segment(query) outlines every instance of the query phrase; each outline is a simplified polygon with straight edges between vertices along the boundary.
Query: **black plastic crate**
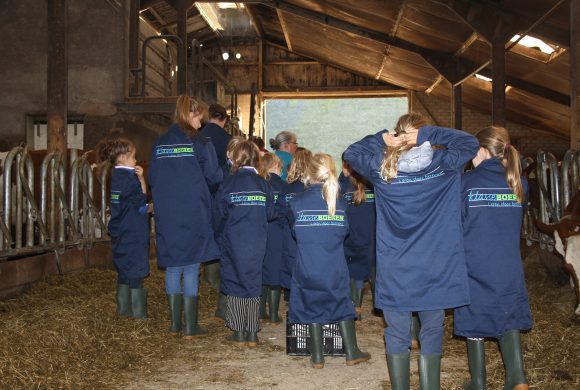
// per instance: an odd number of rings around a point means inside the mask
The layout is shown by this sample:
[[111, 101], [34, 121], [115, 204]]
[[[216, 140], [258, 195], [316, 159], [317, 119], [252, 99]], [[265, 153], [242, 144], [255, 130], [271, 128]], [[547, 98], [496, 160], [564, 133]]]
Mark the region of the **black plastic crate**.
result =
[[[308, 324], [292, 324], [287, 321], [286, 334], [286, 351], [287, 355], [300, 356], [310, 356], [310, 333]], [[342, 339], [338, 323], [334, 323], [330, 324], [322, 325], [323, 331], [323, 354], [329, 356], [344, 356], [344, 354]]]

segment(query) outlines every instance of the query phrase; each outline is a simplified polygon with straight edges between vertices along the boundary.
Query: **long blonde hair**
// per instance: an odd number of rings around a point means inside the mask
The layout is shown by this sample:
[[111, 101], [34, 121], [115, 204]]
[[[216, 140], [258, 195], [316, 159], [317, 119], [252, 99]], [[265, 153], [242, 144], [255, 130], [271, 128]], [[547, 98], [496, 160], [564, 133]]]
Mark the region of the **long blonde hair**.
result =
[[[404, 152], [411, 149], [414, 145], [404, 144], [398, 147], [387, 146], [384, 152], [384, 157], [380, 167], [380, 173], [383, 179], [388, 182], [395, 178], [397, 175], [397, 166], [400, 155]], [[414, 129], [417, 129], [428, 124], [428, 122], [421, 114], [415, 113], [409, 113], [400, 117], [396, 125], [394, 130], [397, 135], [398, 136]]]
[[322, 153], [317, 153], [312, 158], [308, 167], [307, 172], [306, 181], [307, 185], [315, 183], [323, 183], [322, 192], [323, 197], [327, 204], [328, 208], [328, 214], [334, 216], [336, 212], [336, 203], [339, 192], [339, 185], [336, 174], [336, 169], [334, 161], [330, 155]]
[[178, 97], [174, 114], [174, 121], [179, 124], [184, 131], [190, 136], [194, 134], [197, 130], [192, 127], [189, 121], [189, 112], [194, 113], [194, 115], [198, 115], [204, 112], [203, 111], [202, 107], [198, 101], [194, 98], [185, 94], [183, 94]]
[[282, 162], [278, 156], [273, 153], [265, 153], [260, 159], [259, 169], [259, 174], [267, 180], [270, 178], [270, 173], [269, 171], [275, 168], [281, 171], [282, 166]]
[[312, 152], [306, 149], [301, 149], [296, 151], [287, 172], [287, 182], [291, 183], [299, 179], [301, 182], [305, 182], [306, 174], [309, 165], [312, 158]]
[[518, 203], [522, 203], [525, 196], [521, 179], [522, 170], [519, 152], [510, 143], [509, 131], [503, 127], [493, 126], [482, 129], [474, 135], [478, 140], [481, 146], [487, 150], [493, 158], [499, 159], [505, 167], [505, 176], [509, 187], [518, 198]]

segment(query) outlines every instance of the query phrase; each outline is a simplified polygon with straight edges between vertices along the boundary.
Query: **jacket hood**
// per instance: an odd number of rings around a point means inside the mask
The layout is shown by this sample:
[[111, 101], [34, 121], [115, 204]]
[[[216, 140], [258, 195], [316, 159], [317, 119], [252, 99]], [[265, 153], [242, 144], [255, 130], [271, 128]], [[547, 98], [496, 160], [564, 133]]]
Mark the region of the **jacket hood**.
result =
[[405, 173], [414, 173], [423, 170], [431, 164], [433, 157], [433, 150], [429, 141], [427, 141], [419, 146], [414, 147], [407, 151], [402, 153], [398, 161], [398, 171]]

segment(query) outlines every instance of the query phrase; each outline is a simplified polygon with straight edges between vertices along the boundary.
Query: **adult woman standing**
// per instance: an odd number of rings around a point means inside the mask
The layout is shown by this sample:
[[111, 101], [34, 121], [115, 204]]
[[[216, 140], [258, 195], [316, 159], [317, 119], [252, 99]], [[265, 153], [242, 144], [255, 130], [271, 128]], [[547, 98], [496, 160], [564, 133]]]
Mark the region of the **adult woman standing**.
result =
[[522, 177], [519, 154], [511, 144], [508, 131], [501, 127], [488, 127], [475, 134], [480, 144], [479, 151], [472, 161], [476, 168], [462, 176], [463, 216], [463, 230], [471, 299], [471, 304], [454, 310], [454, 333], [467, 338], [468, 356], [471, 379], [463, 388], [471, 390], [484, 390], [486, 386], [486, 376], [484, 338], [498, 338], [506, 371], [505, 390], [525, 390], [529, 388], [525, 375], [519, 330], [527, 330], [533, 327], [520, 253], [520, 234], [527, 183]]
[[[198, 288], [200, 263], [219, 258], [219, 250], [214, 238], [211, 216], [211, 200], [209, 186], [217, 186], [222, 179], [222, 172], [218, 165], [215, 149], [210, 141], [198, 133], [203, 113], [198, 102], [190, 96], [182, 95], [177, 99], [174, 122], [158, 139], [153, 148], [149, 171], [149, 181], [155, 206], [155, 215], [158, 265], [166, 270], [166, 291], [168, 296], [171, 318], [170, 333], [181, 333], [181, 310], [183, 305], [185, 317], [184, 337], [189, 338], [205, 334], [207, 330], [198, 326]], [[183, 288], [180, 286], [183, 275]]]
[[282, 180], [286, 180], [288, 168], [298, 147], [297, 138], [296, 134], [289, 131], [283, 131], [278, 133], [274, 139], [270, 139], [270, 146], [275, 150], [275, 154], [281, 159], [282, 163], [282, 169], [281, 176]]
[[[463, 166], [476, 154], [479, 144], [474, 137], [462, 131], [427, 125], [426, 121], [418, 114], [407, 114], [400, 118], [395, 128], [395, 134], [383, 131], [365, 138], [349, 147], [344, 154], [345, 161], [357, 172], [366, 177], [374, 186], [376, 199], [377, 229], [376, 243], [377, 249], [376, 306], [382, 310], [388, 326], [385, 333], [389, 374], [393, 390], [409, 389], [410, 375], [411, 313], [417, 311], [421, 322], [419, 370], [421, 390], [440, 389], [440, 367], [444, 327], [444, 310], [469, 304], [469, 296], [461, 226], [460, 188]], [[435, 150], [431, 145], [443, 145]]]

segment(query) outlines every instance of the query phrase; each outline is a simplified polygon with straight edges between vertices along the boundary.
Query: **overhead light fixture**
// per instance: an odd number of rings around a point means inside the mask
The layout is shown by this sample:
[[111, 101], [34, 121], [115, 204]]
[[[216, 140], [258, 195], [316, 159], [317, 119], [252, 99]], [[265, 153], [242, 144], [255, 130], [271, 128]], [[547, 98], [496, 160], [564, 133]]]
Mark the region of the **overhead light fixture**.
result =
[[228, 61], [230, 59], [230, 55], [229, 52], [225, 51], [227, 52], [223, 52], [222, 55], [222, 57], [224, 61]]
[[479, 74], [475, 74], [475, 77], [482, 80], [489, 82], [492, 82], [492, 78], [487, 77]]
[[236, 52], [235, 56], [236, 60], [241, 60], [242, 58], [242, 57], [241, 53], [237, 52]]

